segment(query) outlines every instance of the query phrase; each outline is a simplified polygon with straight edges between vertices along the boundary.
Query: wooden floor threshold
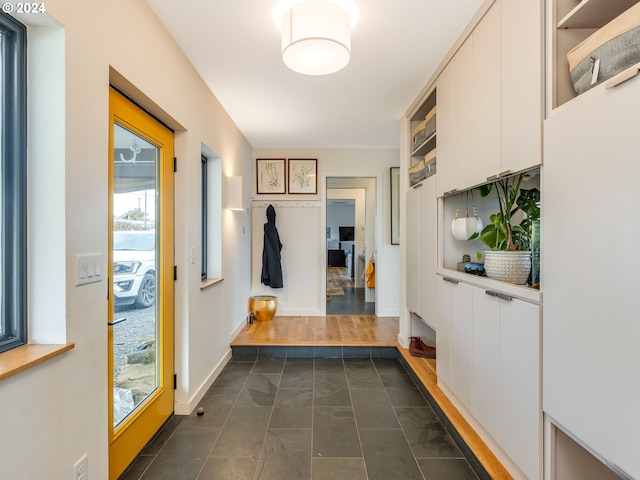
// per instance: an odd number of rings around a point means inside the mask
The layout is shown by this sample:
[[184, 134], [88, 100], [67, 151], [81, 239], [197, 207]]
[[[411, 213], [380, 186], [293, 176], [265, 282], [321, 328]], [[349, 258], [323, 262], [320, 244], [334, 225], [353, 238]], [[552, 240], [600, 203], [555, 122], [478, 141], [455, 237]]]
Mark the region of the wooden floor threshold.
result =
[[428, 359], [412, 356], [409, 351], [398, 344], [397, 348], [403, 358], [413, 371], [419, 380], [440, 408], [449, 421], [492, 479], [497, 480], [514, 480], [511, 475], [484, 442], [437, 385], [436, 363], [435, 359]]

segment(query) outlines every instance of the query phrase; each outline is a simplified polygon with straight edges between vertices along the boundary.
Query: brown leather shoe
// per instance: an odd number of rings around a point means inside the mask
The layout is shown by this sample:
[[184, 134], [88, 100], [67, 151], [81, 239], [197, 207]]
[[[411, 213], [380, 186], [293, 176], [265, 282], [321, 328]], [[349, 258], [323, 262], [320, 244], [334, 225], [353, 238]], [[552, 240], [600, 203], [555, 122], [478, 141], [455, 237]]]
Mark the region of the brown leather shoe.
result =
[[426, 358], [436, 358], [436, 348], [425, 344], [422, 341], [420, 337], [410, 337], [410, 343], [409, 350], [412, 355], [421, 357]]

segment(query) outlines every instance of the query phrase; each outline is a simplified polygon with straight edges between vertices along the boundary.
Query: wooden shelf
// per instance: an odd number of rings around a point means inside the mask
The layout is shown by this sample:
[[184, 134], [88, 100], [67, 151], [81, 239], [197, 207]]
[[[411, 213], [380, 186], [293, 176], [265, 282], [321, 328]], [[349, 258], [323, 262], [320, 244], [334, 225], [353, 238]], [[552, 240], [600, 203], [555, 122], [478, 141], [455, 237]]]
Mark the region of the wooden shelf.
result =
[[413, 115], [410, 120], [415, 121], [422, 121], [425, 117], [432, 109], [432, 108], [436, 106], [436, 91], [434, 90], [425, 101], [418, 109]]
[[579, 28], [589, 28], [591, 29], [600, 28], [638, 2], [638, 0], [583, 0], [557, 23], [558, 29]]
[[424, 157], [429, 151], [433, 150], [436, 146], [436, 132], [428, 138], [412, 152], [411, 157]]
[[0, 380], [10, 377], [46, 361], [74, 348], [74, 343], [66, 344], [27, 344], [5, 352], [0, 355]]

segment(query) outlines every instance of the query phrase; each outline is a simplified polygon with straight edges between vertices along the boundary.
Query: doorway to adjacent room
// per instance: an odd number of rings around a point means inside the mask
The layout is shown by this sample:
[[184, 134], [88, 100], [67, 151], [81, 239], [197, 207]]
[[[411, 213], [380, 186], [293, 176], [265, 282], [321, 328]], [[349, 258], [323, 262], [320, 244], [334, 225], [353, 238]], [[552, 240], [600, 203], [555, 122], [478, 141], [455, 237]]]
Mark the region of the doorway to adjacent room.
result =
[[326, 315], [375, 315], [375, 289], [366, 287], [366, 273], [368, 261], [375, 253], [375, 234], [373, 226], [375, 221], [375, 178], [327, 177], [326, 212]]

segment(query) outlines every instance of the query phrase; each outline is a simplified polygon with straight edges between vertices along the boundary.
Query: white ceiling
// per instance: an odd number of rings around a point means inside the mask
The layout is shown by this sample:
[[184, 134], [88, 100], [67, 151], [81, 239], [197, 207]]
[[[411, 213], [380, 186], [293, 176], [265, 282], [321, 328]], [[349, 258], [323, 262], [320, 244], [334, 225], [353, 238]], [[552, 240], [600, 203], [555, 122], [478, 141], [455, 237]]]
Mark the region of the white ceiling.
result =
[[351, 62], [344, 70], [327, 76], [305, 76], [289, 70], [282, 62], [280, 55], [280, 33], [272, 19], [273, 0], [147, 0], [237, 125], [254, 148], [287, 147], [399, 147], [399, 120], [484, 0], [356, 0], [359, 8], [359, 19], [352, 33]]

